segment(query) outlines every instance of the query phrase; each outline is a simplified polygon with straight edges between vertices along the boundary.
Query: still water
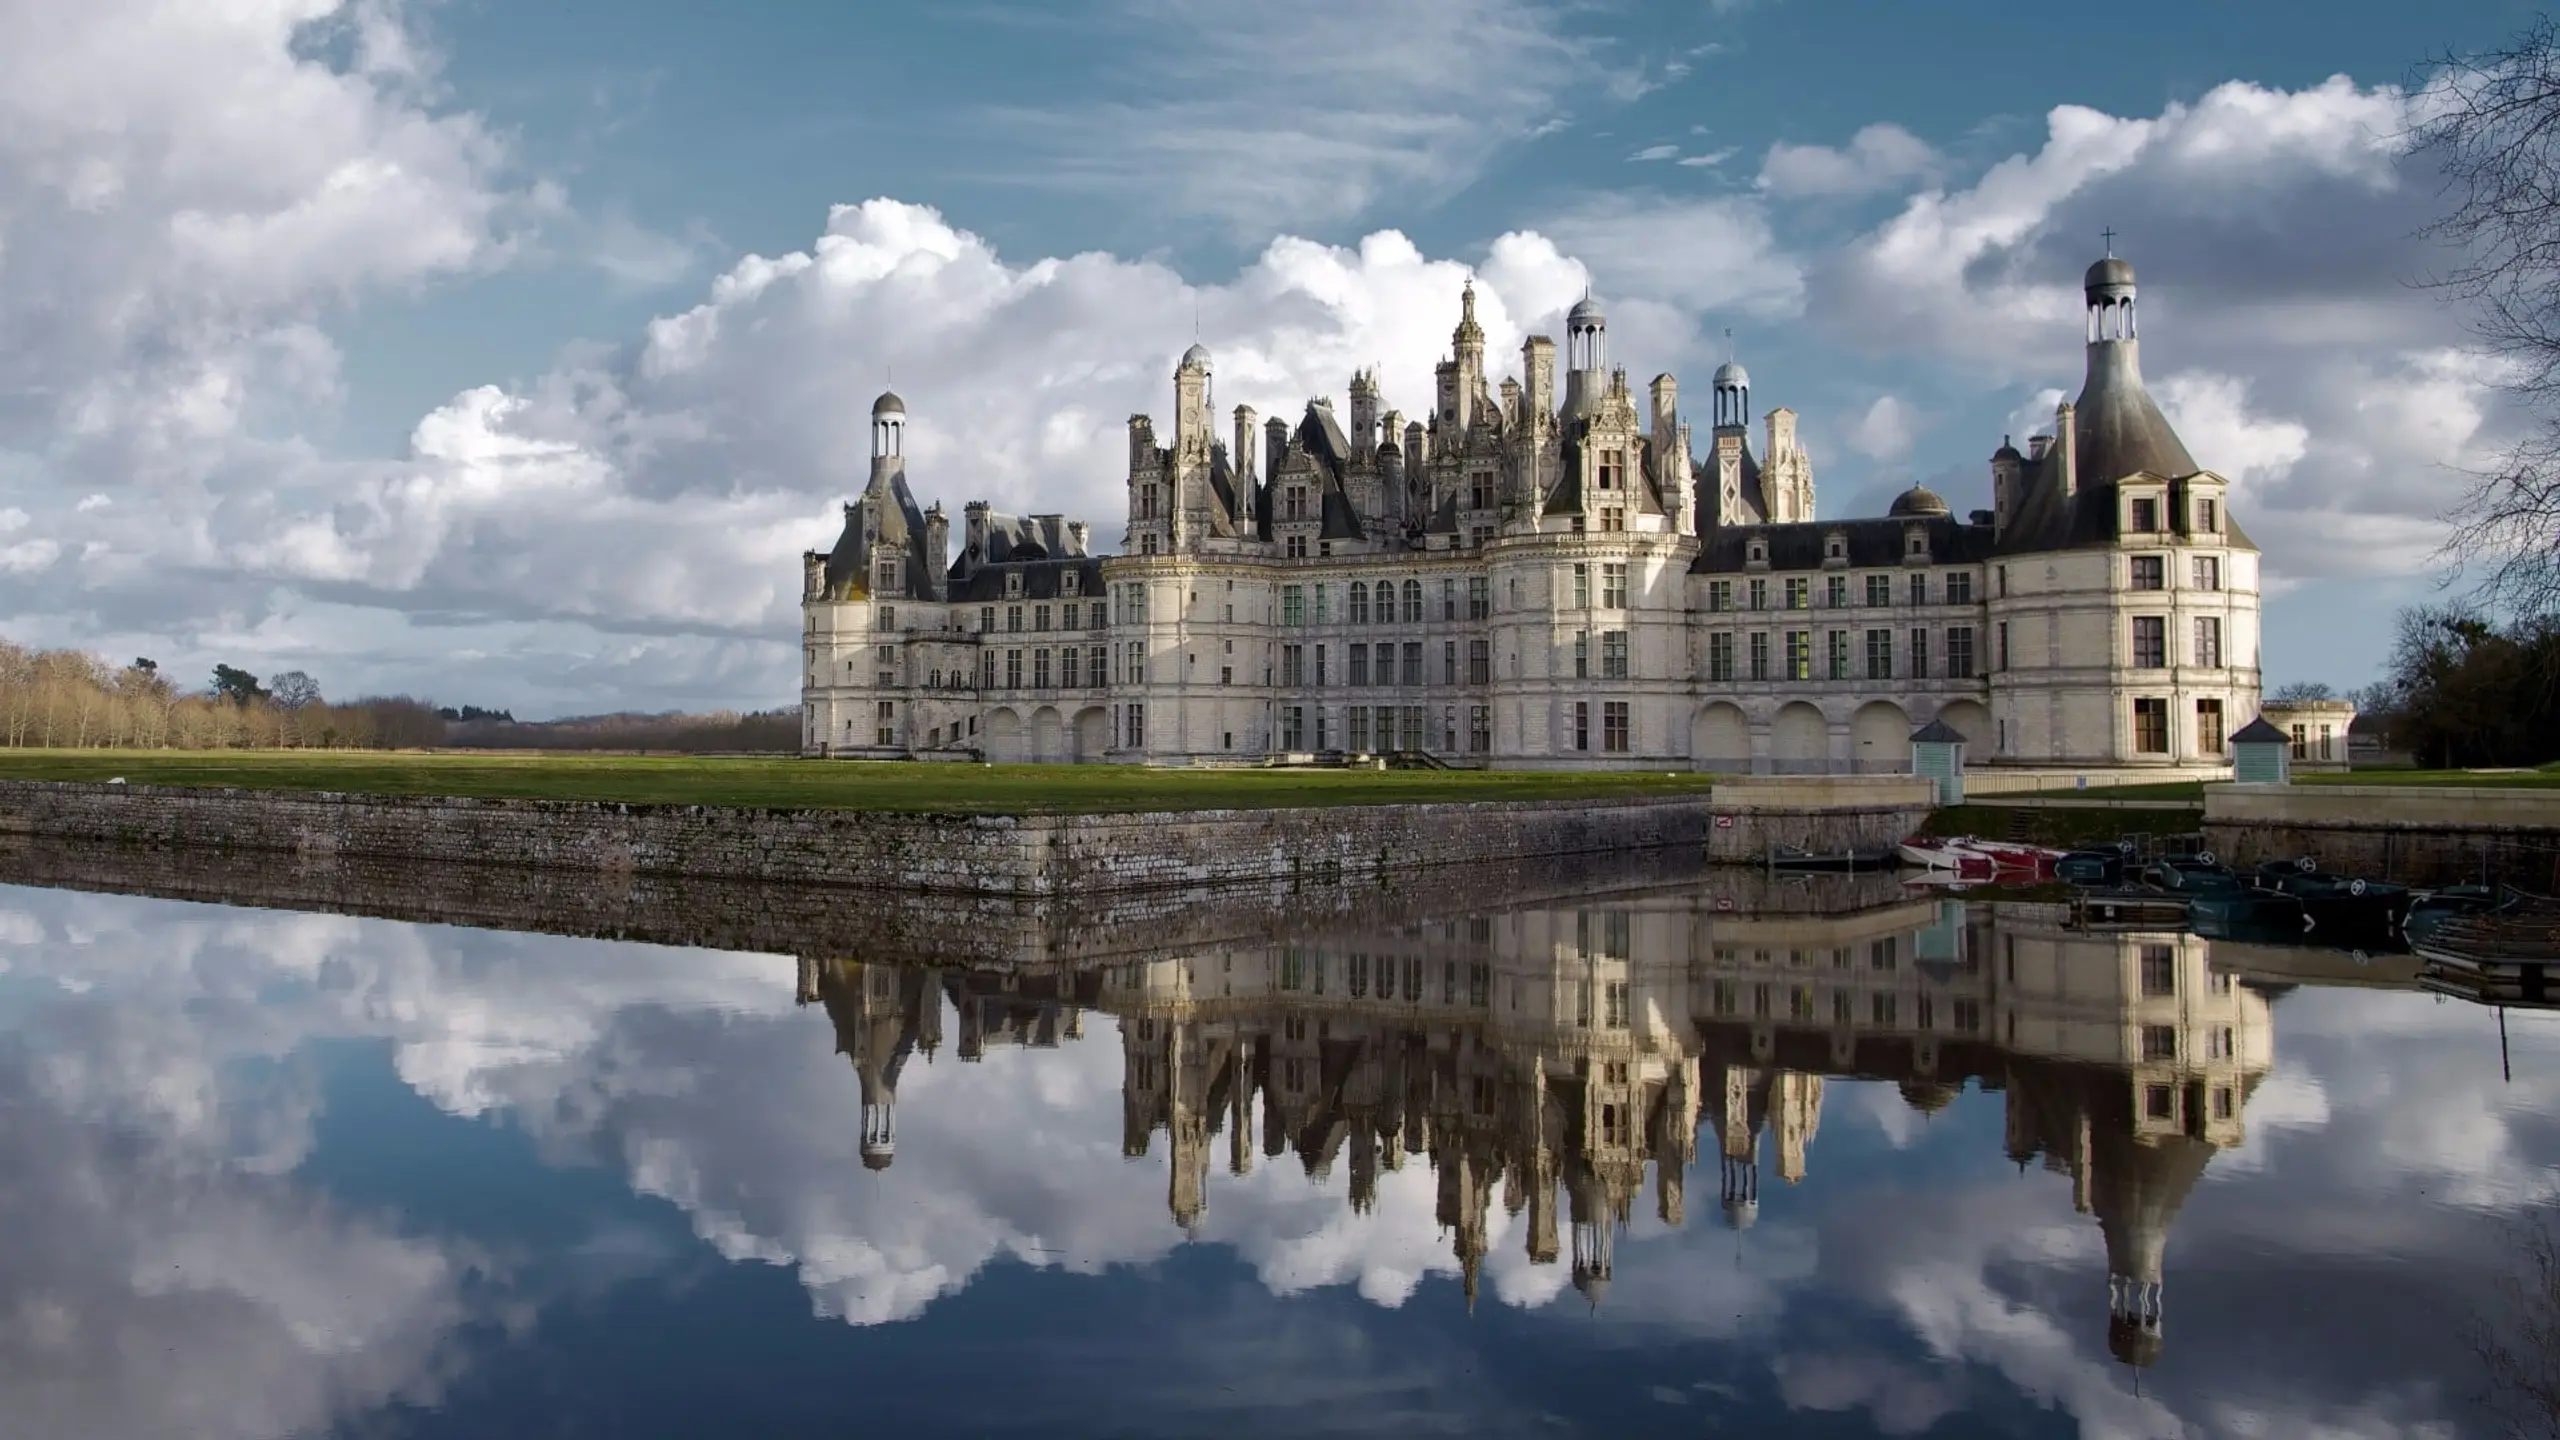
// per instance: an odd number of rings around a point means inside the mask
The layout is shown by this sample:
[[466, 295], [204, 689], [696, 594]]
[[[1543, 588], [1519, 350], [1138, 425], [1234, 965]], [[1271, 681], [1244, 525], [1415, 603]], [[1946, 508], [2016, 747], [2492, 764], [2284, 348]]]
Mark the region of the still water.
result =
[[1134, 934], [1104, 963], [956, 967], [845, 953], [742, 953], [10, 886], [0, 901], [0, 1430], [31, 1436], [989, 1434], [2490, 1435], [2486, 1378], [2464, 1335], [2522, 1263], [2510, 1228], [2560, 1192], [2560, 1016], [2492, 1011], [2419, 993], [2389, 958], [2223, 947], [2181, 934], [2073, 932], [2054, 908], [1904, 900], [1892, 890], [1720, 911], [1712, 880], [1446, 914], [1413, 902], [1263, 940], [1152, 951]]

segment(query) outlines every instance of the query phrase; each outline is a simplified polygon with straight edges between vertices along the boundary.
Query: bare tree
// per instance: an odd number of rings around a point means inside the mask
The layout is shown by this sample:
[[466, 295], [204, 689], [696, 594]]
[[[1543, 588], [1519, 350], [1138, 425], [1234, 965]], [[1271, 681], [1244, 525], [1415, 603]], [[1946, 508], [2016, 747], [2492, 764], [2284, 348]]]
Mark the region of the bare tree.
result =
[[287, 710], [298, 710], [322, 699], [320, 688], [315, 679], [306, 672], [297, 669], [285, 671], [275, 675], [268, 685], [268, 689], [277, 705]]
[[2432, 160], [2443, 176], [2450, 207], [2426, 232], [2456, 255], [2449, 270], [2428, 282], [2466, 305], [2472, 326], [2486, 346], [2509, 363], [2505, 386], [2540, 418], [2540, 427], [2481, 474], [2448, 518], [2454, 523], [2444, 556], [2478, 577], [2484, 602], [2512, 614], [2531, 617], [2560, 611], [2560, 27], [2547, 15], [2498, 49], [2447, 56], [2416, 98], [2412, 154]]
[[2488, 1403], [2504, 1424], [2510, 1440], [2560, 1440], [2560, 1236], [2550, 1215], [2509, 1222], [2516, 1268], [2499, 1280], [2499, 1313], [2475, 1314], [2469, 1325], [2469, 1340], [2490, 1381]]

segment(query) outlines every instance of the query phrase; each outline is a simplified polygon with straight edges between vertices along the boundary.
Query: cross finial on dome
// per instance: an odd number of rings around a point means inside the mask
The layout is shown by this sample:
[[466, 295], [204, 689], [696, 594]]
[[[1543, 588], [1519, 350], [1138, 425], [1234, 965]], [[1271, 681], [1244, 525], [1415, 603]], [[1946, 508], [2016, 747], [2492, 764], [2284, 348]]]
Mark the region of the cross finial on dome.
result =
[[2105, 243], [2105, 253], [2107, 257], [2112, 258], [2112, 242], [2116, 235], [2115, 231], [2110, 227], [2102, 230], [2102, 237]]

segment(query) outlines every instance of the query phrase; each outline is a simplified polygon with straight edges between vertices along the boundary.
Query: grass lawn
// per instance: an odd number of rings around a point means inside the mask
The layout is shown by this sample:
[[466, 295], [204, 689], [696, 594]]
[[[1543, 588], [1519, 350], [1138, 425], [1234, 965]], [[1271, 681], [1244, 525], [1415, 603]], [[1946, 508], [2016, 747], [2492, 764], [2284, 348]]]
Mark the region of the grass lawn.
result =
[[[2498, 787], [2560, 788], [2560, 766], [2547, 766], [2539, 769], [2515, 771], [2425, 770], [2390, 768], [2294, 775], [2292, 783], [2302, 786], [2345, 785], [2357, 786]], [[2063, 803], [2075, 798], [2100, 799], [2184, 799], [2201, 804], [2206, 782], [2187, 781], [2042, 792]], [[2036, 798], [2033, 793], [2021, 792], [2013, 797], [2022, 800]]]
[[1487, 800], [1533, 800], [1706, 793], [1714, 778], [1705, 774], [1281, 770], [1162, 770], [1114, 765], [1005, 765], [832, 761], [775, 758], [279, 751], [145, 752], [0, 750], [0, 779], [104, 780], [120, 776], [134, 784], [321, 790], [390, 795], [498, 797], [922, 812], [1065, 813]]

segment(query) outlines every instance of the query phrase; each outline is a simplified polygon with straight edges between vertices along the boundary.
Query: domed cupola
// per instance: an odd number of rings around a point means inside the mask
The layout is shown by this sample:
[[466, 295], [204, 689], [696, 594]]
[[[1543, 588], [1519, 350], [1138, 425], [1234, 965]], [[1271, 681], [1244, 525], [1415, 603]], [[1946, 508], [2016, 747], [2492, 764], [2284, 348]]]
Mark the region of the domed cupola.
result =
[[1941, 496], [1923, 486], [1915, 485], [1892, 500], [1888, 515], [1895, 518], [1921, 518], [1945, 516], [1951, 513], [1950, 507]]
[[2107, 486], [2138, 471], [2176, 480], [2197, 473], [2197, 465], [2144, 386], [2140, 371], [2134, 271], [2129, 263], [2111, 253], [2091, 266], [2083, 280], [2087, 311], [2087, 365], [2084, 388], [2073, 410], [2076, 435], [2073, 467], [2079, 487]]

